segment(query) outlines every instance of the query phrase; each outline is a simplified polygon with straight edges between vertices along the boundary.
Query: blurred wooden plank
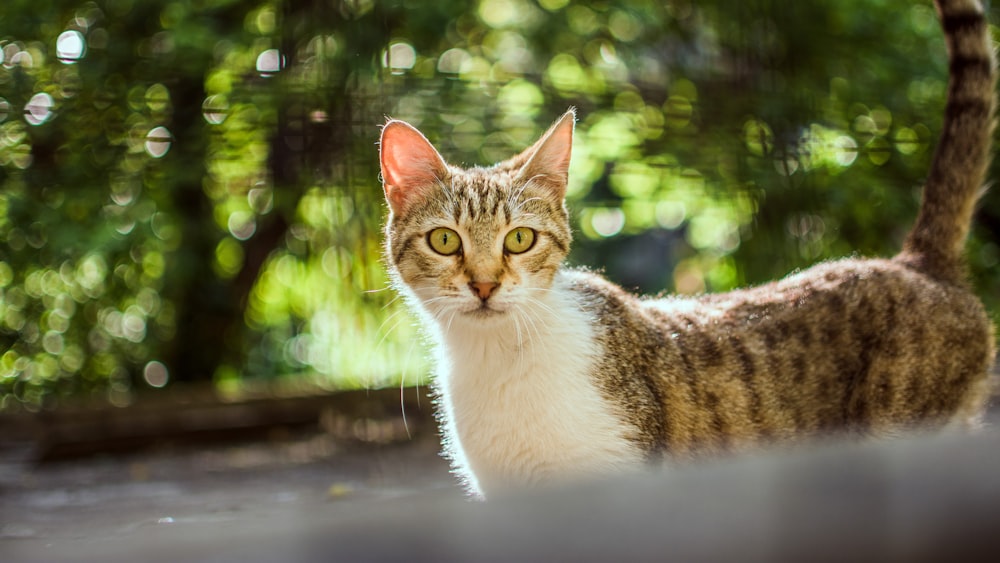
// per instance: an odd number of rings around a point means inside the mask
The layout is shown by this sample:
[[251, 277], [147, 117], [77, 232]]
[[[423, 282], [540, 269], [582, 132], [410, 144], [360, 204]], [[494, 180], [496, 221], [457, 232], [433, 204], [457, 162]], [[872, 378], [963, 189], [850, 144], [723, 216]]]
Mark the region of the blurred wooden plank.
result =
[[[0, 414], [0, 465], [9, 457], [38, 460], [62, 459], [93, 454], [135, 450], [157, 442], [217, 441], [266, 438], [269, 431], [274, 428], [320, 425], [326, 430], [347, 437], [351, 435], [364, 441], [387, 441], [393, 437], [379, 434], [391, 434], [397, 438], [413, 432], [436, 431], [432, 400], [427, 387], [328, 392], [283, 396], [262, 392], [236, 400], [228, 400], [219, 396], [211, 386], [192, 386], [177, 390], [157, 392], [142, 396], [128, 407], [116, 407], [103, 403], [96, 406], [65, 405], [61, 408], [35, 413]], [[994, 396], [986, 419], [1000, 425], [1000, 377], [994, 376]], [[357, 427], [357, 421], [390, 421], [394, 430], [371, 423], [371, 433]]]
[[[205, 388], [198, 388], [193, 391], [152, 395], [140, 399], [126, 407], [101, 406], [94, 408], [69, 407], [36, 413], [0, 414], [0, 450], [15, 449], [21, 456], [27, 444], [31, 444], [31, 457], [37, 460], [61, 459], [103, 452], [117, 452], [138, 449], [154, 443], [167, 441], [176, 443], [261, 438], [276, 427], [318, 426], [365, 441], [384, 441], [392, 438], [381, 434], [404, 434], [429, 428], [435, 432], [430, 398], [426, 388], [414, 388], [347, 391], [287, 397], [264, 396], [235, 401], [224, 400]], [[400, 427], [398, 432], [381, 428], [376, 422], [399, 420], [392, 428]], [[356, 421], [373, 421], [365, 427], [356, 426]], [[407, 417], [406, 428], [401, 427], [403, 415]]]

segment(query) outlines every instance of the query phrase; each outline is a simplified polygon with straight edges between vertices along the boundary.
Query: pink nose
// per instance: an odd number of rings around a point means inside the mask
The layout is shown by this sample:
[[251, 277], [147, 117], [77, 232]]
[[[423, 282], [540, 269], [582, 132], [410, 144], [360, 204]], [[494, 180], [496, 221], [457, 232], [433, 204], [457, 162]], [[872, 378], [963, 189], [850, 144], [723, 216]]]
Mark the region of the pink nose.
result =
[[469, 286], [474, 294], [484, 301], [488, 299], [496, 290], [499, 286], [499, 283], [493, 282], [478, 282], [474, 281], [469, 283]]

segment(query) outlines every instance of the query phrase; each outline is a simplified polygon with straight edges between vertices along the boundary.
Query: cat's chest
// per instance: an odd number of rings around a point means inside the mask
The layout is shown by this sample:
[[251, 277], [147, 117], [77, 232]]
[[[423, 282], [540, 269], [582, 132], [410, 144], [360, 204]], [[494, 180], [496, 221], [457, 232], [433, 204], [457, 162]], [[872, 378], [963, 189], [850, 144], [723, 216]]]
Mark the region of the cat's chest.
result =
[[554, 320], [541, 317], [530, 334], [522, 334], [519, 346], [517, 337], [484, 339], [474, 334], [464, 334], [465, 342], [456, 339], [451, 342], [449, 369], [444, 375], [445, 402], [465, 460], [483, 489], [544, 481], [554, 475], [603, 473], [618, 467], [630, 466], [642, 455], [626, 437], [630, 430], [616, 414], [616, 407], [602, 394], [595, 381], [594, 368], [601, 355], [601, 347], [586, 316], [576, 308], [570, 307]]

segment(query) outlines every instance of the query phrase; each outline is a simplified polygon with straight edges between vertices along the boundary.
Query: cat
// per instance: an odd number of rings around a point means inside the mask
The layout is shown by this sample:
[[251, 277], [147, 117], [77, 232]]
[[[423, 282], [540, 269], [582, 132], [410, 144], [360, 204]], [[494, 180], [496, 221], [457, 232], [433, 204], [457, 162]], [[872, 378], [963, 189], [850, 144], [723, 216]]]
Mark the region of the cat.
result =
[[941, 135], [927, 179], [918, 216], [898, 255], [890, 259], [845, 259], [823, 263], [759, 287], [695, 297], [638, 298], [592, 272], [564, 267], [572, 236], [564, 199], [576, 116], [571, 108], [535, 144], [513, 158], [490, 167], [461, 168], [448, 164], [422, 133], [403, 121], [387, 119], [380, 137], [381, 176], [388, 207], [384, 251], [392, 282], [422, 319], [436, 350], [436, 391], [444, 452], [472, 494], [485, 498], [508, 488], [632, 470], [647, 464], [689, 460], [773, 444], [790, 444], [821, 435], [890, 436], [916, 428], [975, 427], [989, 397], [988, 372], [994, 356], [993, 329], [983, 306], [967, 285], [962, 250], [989, 162], [994, 116], [995, 61], [981, 4], [973, 0], [936, 0], [949, 51], [950, 81]]

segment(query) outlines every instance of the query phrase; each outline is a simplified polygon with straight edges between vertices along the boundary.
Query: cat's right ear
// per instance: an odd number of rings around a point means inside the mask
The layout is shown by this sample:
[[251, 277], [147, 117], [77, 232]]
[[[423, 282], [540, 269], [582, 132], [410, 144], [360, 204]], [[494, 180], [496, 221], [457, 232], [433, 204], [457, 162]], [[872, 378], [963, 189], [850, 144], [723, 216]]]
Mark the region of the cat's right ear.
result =
[[425, 198], [430, 190], [445, 179], [448, 174], [448, 167], [444, 160], [423, 134], [411, 125], [403, 121], [390, 119], [382, 129], [380, 141], [380, 160], [382, 181], [386, 199], [394, 214], [400, 215], [405, 213], [413, 204]]
[[535, 144], [514, 159], [528, 159], [519, 172], [519, 180], [530, 181], [545, 188], [560, 203], [564, 198], [568, 182], [568, 175], [576, 116], [574, 107], [561, 116]]

